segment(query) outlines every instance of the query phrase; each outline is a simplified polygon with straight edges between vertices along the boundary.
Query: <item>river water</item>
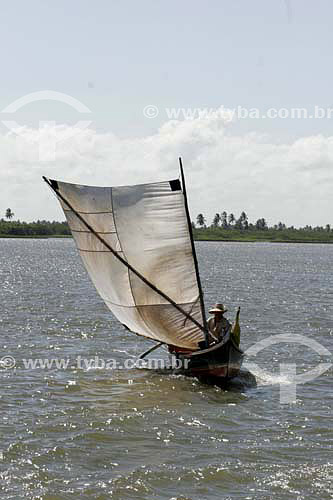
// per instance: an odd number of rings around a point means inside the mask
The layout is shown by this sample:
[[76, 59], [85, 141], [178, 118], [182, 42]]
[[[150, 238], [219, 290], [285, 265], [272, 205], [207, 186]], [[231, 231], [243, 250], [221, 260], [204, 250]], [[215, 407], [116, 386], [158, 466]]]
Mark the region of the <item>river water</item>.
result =
[[[201, 384], [195, 379], [162, 374], [156, 370], [97, 367], [100, 359], [122, 362], [144, 351], [151, 343], [124, 330], [112, 317], [95, 291], [80, 261], [72, 240], [1, 240], [0, 245], [1, 312], [0, 321], [1, 343], [0, 357], [13, 356], [16, 367], [0, 369], [1, 385], [0, 499], [58, 500], [67, 499], [125, 500], [136, 499], [178, 500], [227, 499], [333, 499], [332, 470], [332, 366], [319, 376], [295, 388], [281, 365], [296, 366], [298, 375], [332, 361], [332, 357], [315, 351], [319, 344], [333, 353], [333, 245], [201, 242], [196, 244], [207, 307], [218, 300], [229, 307], [228, 318], [233, 319], [237, 306], [241, 305], [242, 347], [245, 351], [259, 341], [281, 334], [295, 335], [303, 343], [269, 343], [252, 360], [258, 368], [252, 376], [245, 367], [238, 379], [225, 389]], [[26, 359], [70, 359], [67, 369], [52, 366], [48, 368], [25, 366]], [[281, 395], [287, 395], [292, 386], [296, 391], [296, 398], [281, 404]], [[77, 366], [77, 357], [94, 360], [95, 366]], [[8, 366], [14, 361], [7, 357]]]

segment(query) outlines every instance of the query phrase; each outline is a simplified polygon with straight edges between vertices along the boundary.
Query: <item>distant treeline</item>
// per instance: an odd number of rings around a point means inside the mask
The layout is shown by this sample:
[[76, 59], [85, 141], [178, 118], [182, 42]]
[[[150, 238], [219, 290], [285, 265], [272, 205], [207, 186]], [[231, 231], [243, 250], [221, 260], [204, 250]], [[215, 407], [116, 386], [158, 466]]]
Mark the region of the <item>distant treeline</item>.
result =
[[1, 218], [0, 223], [0, 236], [31, 236], [29, 237], [38, 236], [66, 236], [71, 234], [70, 230], [68, 226], [67, 222], [63, 222], [40, 220], [30, 223], [18, 221], [7, 221]]
[[293, 226], [287, 227], [285, 223], [279, 222], [270, 228], [264, 218], [260, 218], [254, 223], [249, 222], [247, 214], [243, 211], [237, 219], [232, 212], [228, 215], [226, 211], [224, 211], [220, 214], [216, 213], [210, 225], [207, 225], [206, 219], [202, 213], [198, 214], [196, 219], [196, 223], [192, 222], [192, 226], [195, 228], [208, 229], [215, 229], [220, 228], [226, 230], [251, 231], [284, 231], [289, 230], [293, 232], [297, 231], [302, 232], [324, 232], [328, 233], [333, 232], [330, 224], [326, 224], [325, 227], [319, 226], [314, 227], [307, 225], [301, 228], [296, 228]]
[[[216, 213], [211, 223], [207, 225], [206, 219], [202, 213], [198, 214], [196, 222], [192, 222], [195, 239], [206, 240], [255, 241], [300, 241], [309, 242], [313, 241], [324, 242], [333, 242], [333, 230], [329, 223], [325, 227], [319, 226], [314, 227], [307, 225], [301, 228], [287, 227], [282, 221], [269, 228], [265, 219], [261, 218], [253, 223], [249, 222], [248, 217], [244, 211], [237, 219], [231, 212], [229, 215], [225, 211], [220, 214]], [[30, 223], [17, 220], [12, 220], [14, 214], [11, 209], [7, 209], [5, 215], [6, 219], [0, 219], [0, 236], [17, 237], [37, 237], [70, 236], [71, 232], [66, 222], [39, 220]]]
[[206, 220], [202, 213], [197, 216], [196, 223], [192, 222], [192, 226], [194, 230], [194, 238], [200, 240], [242, 241], [300, 242], [305, 243], [333, 243], [333, 230], [329, 223], [325, 227], [319, 226], [314, 227], [307, 225], [301, 228], [287, 227], [285, 223], [280, 222], [271, 227], [269, 227], [265, 219], [261, 218], [253, 223], [249, 222], [246, 213], [242, 212], [238, 219], [232, 213], [228, 215], [226, 211], [215, 215], [211, 224], [207, 225]]

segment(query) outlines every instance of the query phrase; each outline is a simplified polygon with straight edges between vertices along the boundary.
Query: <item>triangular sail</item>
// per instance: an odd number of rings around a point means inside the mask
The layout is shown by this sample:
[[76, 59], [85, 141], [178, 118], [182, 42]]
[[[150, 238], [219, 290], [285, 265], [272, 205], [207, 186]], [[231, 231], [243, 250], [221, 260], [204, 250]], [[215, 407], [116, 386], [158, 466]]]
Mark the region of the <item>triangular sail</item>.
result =
[[117, 187], [99, 187], [85, 186], [53, 181], [48, 181], [58, 196], [84, 264], [97, 290], [107, 305], [120, 322], [133, 332], [169, 344], [192, 349], [197, 349], [199, 343], [205, 339], [200, 302], [200, 295], [196, 275], [189, 231], [184, 203], [184, 198], [179, 180], [149, 184]]

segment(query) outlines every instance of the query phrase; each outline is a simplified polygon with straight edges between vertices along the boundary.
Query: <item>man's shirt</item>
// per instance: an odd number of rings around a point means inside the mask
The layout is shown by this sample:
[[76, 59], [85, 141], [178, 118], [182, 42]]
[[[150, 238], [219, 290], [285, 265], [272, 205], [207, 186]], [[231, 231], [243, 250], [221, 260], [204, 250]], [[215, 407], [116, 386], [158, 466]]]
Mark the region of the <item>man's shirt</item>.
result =
[[215, 324], [215, 319], [216, 318], [212, 317], [208, 320], [208, 326], [209, 330], [212, 334], [215, 337], [219, 340], [221, 340], [226, 333], [230, 326], [229, 322], [226, 318], [222, 317], [222, 319]]

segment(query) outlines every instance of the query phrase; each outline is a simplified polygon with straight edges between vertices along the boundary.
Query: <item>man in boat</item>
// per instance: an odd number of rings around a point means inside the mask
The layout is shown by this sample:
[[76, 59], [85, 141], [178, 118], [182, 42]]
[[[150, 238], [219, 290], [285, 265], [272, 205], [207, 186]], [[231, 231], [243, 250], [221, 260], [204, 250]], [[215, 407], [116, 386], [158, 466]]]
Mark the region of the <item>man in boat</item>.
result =
[[224, 304], [218, 303], [208, 312], [215, 315], [208, 320], [208, 326], [209, 332], [214, 340], [218, 342], [222, 340], [222, 339], [230, 328], [231, 326], [230, 322], [224, 317], [224, 313], [226, 313], [228, 309], [225, 309]]

